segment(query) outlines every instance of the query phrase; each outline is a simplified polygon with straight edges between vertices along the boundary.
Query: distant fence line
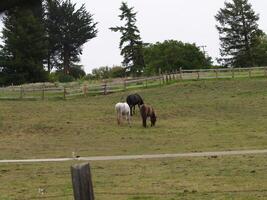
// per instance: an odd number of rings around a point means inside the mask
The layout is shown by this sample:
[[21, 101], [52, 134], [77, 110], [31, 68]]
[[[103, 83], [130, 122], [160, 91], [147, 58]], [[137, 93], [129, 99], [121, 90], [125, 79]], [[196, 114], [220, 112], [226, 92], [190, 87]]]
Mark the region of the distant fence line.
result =
[[98, 84], [91, 84], [87, 83], [83, 84], [74, 84], [57, 86], [56, 84], [52, 83], [42, 83], [17, 86], [13, 86], [5, 87], [0, 88], [0, 99], [41, 99], [58, 98], [65, 99], [77, 96], [99, 95], [101, 94], [106, 95], [111, 93], [141, 88], [145, 88], [160, 85], [167, 84], [174, 81], [190, 80], [211, 79], [237, 78], [254, 77], [267, 77], [267, 67], [254, 67], [252, 68], [231, 68], [209, 69], [205, 69], [185, 70], [181, 68], [175, 71], [167, 73], [162, 73], [157, 76], [146, 77], [142, 77], [135, 79], [122, 79], [118, 81], [114, 82], [110, 82], [105, 80]]

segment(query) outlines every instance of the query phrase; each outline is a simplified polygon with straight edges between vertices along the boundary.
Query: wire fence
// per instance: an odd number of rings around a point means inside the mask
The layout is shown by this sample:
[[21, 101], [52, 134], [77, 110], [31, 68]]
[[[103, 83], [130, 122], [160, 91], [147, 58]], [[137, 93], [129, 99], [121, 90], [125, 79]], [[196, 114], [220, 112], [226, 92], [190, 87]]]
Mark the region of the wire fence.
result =
[[[40, 165], [41, 171], [33, 176], [33, 172], [21, 173], [19, 177], [9, 180], [15, 186], [2, 187], [6, 184], [0, 184], [0, 199], [13, 200], [33, 200], [40, 199], [57, 200], [62, 199], [69, 200], [73, 200], [73, 196], [70, 171], [66, 168], [56, 171], [44, 169]], [[167, 190], [157, 191], [151, 184], [151, 188], [146, 187], [144, 190], [139, 191], [133, 188], [129, 189], [120, 189], [111, 182], [105, 183], [101, 180], [95, 180], [94, 188], [96, 199], [101, 199], [102, 196], [105, 199], [116, 199], [116, 197], [120, 197], [120, 199], [131, 198], [135, 197], [138, 199], [146, 199], [146, 197], [163, 199], [167, 196], [177, 196], [179, 194], [197, 194], [200, 196], [203, 194], [221, 194], [238, 193], [251, 194], [255, 193], [260, 194], [267, 194], [267, 189], [263, 187], [258, 188], [254, 187], [241, 187], [237, 189], [228, 189], [227, 187], [215, 188], [213, 187], [199, 190], [197, 189], [187, 189], [182, 187], [178, 190], [173, 188]], [[264, 173], [266, 168], [262, 167], [263, 168], [257, 168], [257, 172]], [[198, 169], [202, 172], [206, 172], [206, 169]], [[18, 181], [22, 185], [18, 189]], [[13, 173], [19, 173], [22, 169], [18, 170]], [[129, 172], [128, 175], [131, 176], [133, 172]], [[188, 166], [182, 166], [186, 169]], [[141, 174], [143, 172], [139, 171], [137, 172]], [[26, 179], [21, 179], [22, 176]], [[103, 183], [106, 186], [103, 188]], [[107, 170], [114, 170], [111, 168]], [[119, 186], [122, 187], [123, 183]]]

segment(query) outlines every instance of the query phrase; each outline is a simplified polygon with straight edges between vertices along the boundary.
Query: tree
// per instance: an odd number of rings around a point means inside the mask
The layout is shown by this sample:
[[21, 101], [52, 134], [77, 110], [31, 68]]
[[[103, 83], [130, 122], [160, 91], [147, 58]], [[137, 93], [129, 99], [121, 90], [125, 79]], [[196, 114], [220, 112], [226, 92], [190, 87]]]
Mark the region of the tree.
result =
[[125, 21], [125, 25], [123, 26], [119, 26], [110, 28], [112, 31], [117, 32], [119, 31], [122, 34], [120, 44], [119, 46], [121, 50], [121, 54], [124, 58], [123, 62], [123, 66], [133, 74], [135, 75], [141, 73], [144, 67], [143, 48], [143, 43], [141, 40], [140, 33], [136, 25], [136, 15], [137, 13], [133, 11], [133, 7], [129, 8], [127, 4], [128, 3], [122, 2], [122, 4], [120, 8], [121, 12], [119, 16], [121, 21]]
[[266, 34], [262, 34], [262, 35], [256, 38], [256, 45], [253, 46], [251, 52], [252, 50], [252, 54], [255, 60], [255, 64], [258, 66], [267, 66], [267, 36]]
[[83, 4], [79, 9], [75, 10], [76, 4], [72, 4], [70, 0], [61, 1], [57, 0], [49, 0], [47, 6], [48, 10], [46, 20], [47, 29], [47, 33], [49, 38], [49, 52], [47, 58], [48, 68], [51, 68], [51, 62], [55, 63], [60, 70], [62, 67], [65, 74], [69, 74], [71, 65], [73, 65], [77, 62], [80, 61], [79, 56], [82, 52], [82, 45], [97, 35], [96, 23], [93, 22], [93, 18], [91, 14], [87, 12]]
[[4, 0], [0, 1], [0, 13], [4, 12], [4, 11], [12, 9], [17, 7], [24, 6], [24, 7], [27, 6], [29, 8], [36, 7], [41, 8], [40, 6], [42, 2], [42, 0]]
[[92, 74], [95, 79], [106, 79], [110, 77], [110, 68], [106, 66], [104, 67], [102, 67], [96, 68], [92, 70]]
[[113, 66], [110, 70], [110, 77], [113, 78], [123, 78], [125, 75], [125, 69], [123, 67], [119, 66]]
[[28, 82], [36, 82], [43, 81], [47, 80], [47, 74], [43, 67], [43, 61], [46, 55], [47, 49], [47, 45], [45, 36], [44, 31], [44, 27], [41, 18], [41, 14], [35, 14], [35, 11], [31, 9], [26, 6], [17, 7], [8, 11], [5, 16], [3, 20], [4, 24], [3, 35], [2, 37], [4, 45], [1, 49], [1, 60], [0, 64], [1, 68], [1, 78], [2, 84], [12, 84], [10, 83], [18, 84]]
[[180, 66], [184, 69], [193, 69], [209, 67], [212, 63], [210, 57], [206, 57], [204, 53], [194, 44], [185, 43], [178, 41], [172, 40], [168, 40], [161, 43], [159, 41], [155, 44], [151, 44], [144, 48], [144, 58], [146, 66], [145, 70], [146, 74], [154, 74], [158, 73], [160, 68], [164, 72], [170, 72], [175, 70], [179, 70]]
[[248, 0], [232, 0], [232, 2], [225, 2], [225, 8], [222, 8], [215, 17], [219, 24], [216, 27], [220, 34], [221, 48], [220, 50], [222, 58], [221, 60], [227, 65], [238, 67], [244, 67], [255, 66], [255, 61], [251, 49], [255, 44], [255, 40], [261, 33], [258, 27], [257, 21], [259, 20], [259, 16], [252, 10], [252, 5], [248, 3]]

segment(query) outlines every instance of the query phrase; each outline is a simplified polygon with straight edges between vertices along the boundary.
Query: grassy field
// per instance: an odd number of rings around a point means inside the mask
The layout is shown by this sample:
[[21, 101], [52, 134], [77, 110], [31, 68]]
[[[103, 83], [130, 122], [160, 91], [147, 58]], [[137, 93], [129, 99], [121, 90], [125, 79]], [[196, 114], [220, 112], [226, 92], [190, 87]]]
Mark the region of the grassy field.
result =
[[[129, 92], [118, 93], [106, 96], [84, 97], [68, 100], [28, 101], [0, 101], [0, 159], [14, 159], [64, 157], [71, 157], [73, 152], [79, 156], [151, 154], [251, 149], [265, 149], [267, 145], [267, 125], [266, 121], [267, 113], [267, 78], [251, 79], [186, 81], [161, 87], [129, 91], [140, 93], [146, 102], [154, 106], [158, 116], [158, 122], [155, 128], [142, 128], [139, 112], [133, 117], [131, 129], [125, 124], [119, 128], [116, 123], [114, 107], [115, 103], [126, 97]], [[92, 162], [97, 199], [125, 199], [129, 200], [154, 199], [267, 199], [267, 183], [264, 171], [267, 165], [266, 156], [247, 156], [220, 158], [171, 159], [147, 161]], [[48, 199], [71, 199], [71, 189], [69, 168], [72, 163], [62, 164], [12, 165], [0, 165], [0, 199], [8, 200], [19, 199], [39, 199], [38, 192], [38, 187], [48, 187], [47, 192]]]
[[[267, 156], [240, 156], [211, 158], [169, 159], [156, 160], [134, 161], [98, 162], [92, 162], [93, 183], [96, 199], [103, 200], [176, 200], [181, 199], [185, 200], [198, 199], [204, 200], [217, 199], [222, 200], [226, 199], [245, 200], [250, 200], [254, 199], [261, 200], [267, 199], [267, 175], [266, 171], [267, 163]], [[14, 200], [48, 199], [52, 200], [59, 199], [73, 200], [70, 172], [70, 167], [73, 162], [60, 164], [52, 163], [48, 164], [20, 165], [0, 165], [0, 200]], [[39, 193], [39, 188], [45, 189], [44, 194]]]

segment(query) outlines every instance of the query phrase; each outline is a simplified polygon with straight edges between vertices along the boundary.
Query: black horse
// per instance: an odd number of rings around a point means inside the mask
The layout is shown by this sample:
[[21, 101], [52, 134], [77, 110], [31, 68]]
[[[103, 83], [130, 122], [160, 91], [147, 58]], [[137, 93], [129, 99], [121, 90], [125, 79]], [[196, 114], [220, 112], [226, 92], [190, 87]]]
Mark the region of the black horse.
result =
[[140, 95], [138, 94], [132, 94], [128, 96], [126, 100], [126, 101], [128, 104], [130, 108], [131, 116], [133, 115], [133, 111], [135, 114], [135, 105], [139, 105], [138, 106], [140, 110], [140, 106], [144, 104], [144, 102]]

